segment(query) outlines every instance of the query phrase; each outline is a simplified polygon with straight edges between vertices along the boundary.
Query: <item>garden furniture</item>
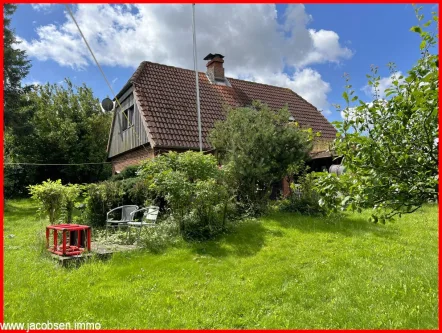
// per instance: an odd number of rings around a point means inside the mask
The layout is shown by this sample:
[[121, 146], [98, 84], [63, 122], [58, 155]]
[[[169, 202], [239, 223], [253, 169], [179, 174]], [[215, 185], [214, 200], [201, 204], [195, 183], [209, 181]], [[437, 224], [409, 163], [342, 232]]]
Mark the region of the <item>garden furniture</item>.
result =
[[[131, 215], [131, 219], [132, 220], [127, 223], [128, 229], [128, 234], [130, 233], [130, 229], [131, 227], [135, 227], [139, 229], [138, 232], [138, 237], [137, 239], [139, 240], [141, 232], [142, 227], [154, 227], [157, 225], [156, 222], [159, 212], [159, 207], [157, 206], [149, 206], [132, 212]], [[144, 212], [142, 217], [140, 221], [136, 221], [135, 219], [135, 215], [140, 212]]]
[[[120, 228], [120, 226], [127, 226], [127, 222], [131, 221], [131, 214], [139, 208], [138, 206], [134, 205], [122, 205], [124, 206], [117, 207], [107, 212], [106, 223], [106, 239], [107, 237], [107, 233], [108, 227], [111, 227], [116, 228], [114, 227]], [[116, 211], [121, 211], [121, 216], [120, 220], [115, 220], [109, 215], [112, 213], [118, 212]]]

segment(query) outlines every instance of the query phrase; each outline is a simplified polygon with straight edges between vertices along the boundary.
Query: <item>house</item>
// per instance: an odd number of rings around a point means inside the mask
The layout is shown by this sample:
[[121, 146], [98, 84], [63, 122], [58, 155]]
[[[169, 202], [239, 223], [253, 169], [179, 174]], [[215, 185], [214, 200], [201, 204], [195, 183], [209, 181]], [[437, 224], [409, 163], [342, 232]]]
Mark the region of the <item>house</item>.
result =
[[[147, 158], [152, 158], [158, 154], [172, 150], [176, 151], [199, 150], [199, 141], [196, 104], [195, 71], [144, 61], [117, 95], [120, 105], [116, 105], [108, 145], [108, 159], [112, 162], [113, 172], [118, 173], [127, 166], [136, 164]], [[213, 150], [206, 139], [215, 122], [225, 118], [225, 106], [249, 106], [253, 100], [259, 100], [275, 110], [287, 106], [293, 118], [302, 127], [311, 128], [316, 132], [321, 132], [321, 137], [316, 143], [312, 153], [311, 168], [319, 170], [330, 167], [333, 158], [328, 150], [328, 144], [335, 138], [336, 130], [314, 106], [290, 89], [225, 77], [224, 72], [224, 57], [219, 54], [210, 54], [205, 57], [207, 69], [206, 73], [199, 72], [200, 102], [203, 143], [203, 150], [208, 151]]]

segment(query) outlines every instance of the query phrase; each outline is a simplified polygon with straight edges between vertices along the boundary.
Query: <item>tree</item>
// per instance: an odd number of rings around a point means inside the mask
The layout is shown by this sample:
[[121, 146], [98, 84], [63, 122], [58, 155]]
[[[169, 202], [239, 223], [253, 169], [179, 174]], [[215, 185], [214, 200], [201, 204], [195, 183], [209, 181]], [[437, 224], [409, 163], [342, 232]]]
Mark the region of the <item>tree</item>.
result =
[[17, 112], [20, 107], [21, 97], [25, 91], [29, 90], [29, 87], [23, 87], [22, 80], [29, 72], [31, 65], [29, 60], [27, 59], [25, 51], [19, 49], [18, 46], [20, 43], [16, 38], [13, 31], [10, 27], [11, 17], [17, 7], [16, 5], [8, 4], [3, 4], [4, 16], [4, 97], [4, 123], [6, 127], [22, 122], [23, 119], [17, 115]]
[[216, 150], [221, 164], [225, 164], [229, 170], [237, 190], [239, 202], [247, 209], [251, 209], [253, 213], [259, 213], [265, 208], [273, 183], [280, 180], [288, 174], [289, 166], [306, 160], [311, 149], [312, 137], [311, 129], [307, 131], [301, 130], [296, 123], [289, 123], [289, 113], [286, 107], [276, 111], [271, 109], [266, 105], [255, 101], [251, 107], [232, 108], [228, 110], [226, 120], [215, 124], [214, 128], [210, 135], [210, 142]]
[[[386, 98], [381, 98], [379, 87], [380, 78], [376, 67], [372, 67], [372, 74], [368, 76], [368, 84], [374, 89], [374, 101], [365, 103], [355, 95], [350, 84], [346, 85], [347, 90], [342, 94], [348, 105], [343, 111], [346, 120], [335, 124], [339, 131], [338, 137], [334, 143], [334, 148], [338, 154], [343, 156], [343, 162], [347, 168], [347, 175], [340, 180], [335, 175], [326, 175], [319, 179], [318, 189], [322, 189], [324, 196], [324, 205], [328, 199], [343, 209], [359, 210], [366, 207], [376, 209], [371, 220], [383, 222], [396, 215], [413, 212], [429, 201], [437, 201], [438, 173], [438, 55], [431, 52], [437, 44], [436, 33], [428, 31], [432, 23], [438, 23], [437, 13], [433, 13], [433, 19], [410, 29], [421, 36], [420, 49], [422, 56], [405, 77], [396, 72], [394, 64], [389, 64], [393, 81], [391, 86], [384, 91]], [[419, 22], [424, 20], [417, 7], [416, 12]], [[345, 194], [339, 197], [329, 195], [338, 192]], [[350, 107], [351, 102], [358, 102], [358, 106]]]
[[[48, 84], [40, 86], [25, 95], [29, 102], [24, 108], [23, 112], [32, 115], [28, 121], [28, 132], [26, 136], [18, 136], [12, 135], [7, 138], [9, 149], [9, 159], [14, 162], [27, 162], [43, 164], [68, 164], [101, 163], [106, 161], [106, 150], [111, 120], [111, 114], [102, 112], [99, 102], [93, 95], [92, 90], [85, 85], [79, 87], [75, 86], [68, 79], [62, 84]], [[105, 179], [110, 176], [110, 165], [98, 164], [96, 165], [46, 166], [22, 166], [21, 174], [24, 178], [21, 184], [15, 184], [15, 191], [19, 191], [25, 185], [38, 183], [48, 178], [55, 179], [60, 179], [65, 183], [88, 183]], [[17, 176], [12, 173], [11, 177]]]

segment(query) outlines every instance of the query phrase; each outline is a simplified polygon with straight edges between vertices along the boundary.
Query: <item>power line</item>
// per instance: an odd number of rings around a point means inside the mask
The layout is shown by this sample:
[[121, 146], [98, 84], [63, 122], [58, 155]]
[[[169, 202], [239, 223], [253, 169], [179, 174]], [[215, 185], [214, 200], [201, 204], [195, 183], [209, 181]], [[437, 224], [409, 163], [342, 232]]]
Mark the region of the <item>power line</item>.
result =
[[[123, 109], [120, 103], [109, 82], [103, 70], [95, 56], [81, 29], [74, 16], [68, 4], [65, 4], [66, 7], [70, 16], [74, 22], [79, 32], [87, 47], [93, 58], [103, 77], [109, 88], [117, 103], [120, 108], [121, 111], [123, 111]], [[133, 126], [133, 130], [134, 132], [137, 136], [140, 141], [143, 148], [148, 152], [150, 152], [149, 151], [142, 142], [141, 138], [137, 131], [136, 132], [135, 126]], [[127, 119], [128, 123], [130, 123], [129, 119], [125, 112], [121, 112]]]
[[27, 165], [46, 166], [61, 166], [80, 165], [96, 165], [111, 164], [111, 162], [95, 162], [77, 163], [55, 163], [51, 164], [39, 163], [32, 163], [22, 162], [24, 163], [18, 162], [5, 162], [4, 165]]

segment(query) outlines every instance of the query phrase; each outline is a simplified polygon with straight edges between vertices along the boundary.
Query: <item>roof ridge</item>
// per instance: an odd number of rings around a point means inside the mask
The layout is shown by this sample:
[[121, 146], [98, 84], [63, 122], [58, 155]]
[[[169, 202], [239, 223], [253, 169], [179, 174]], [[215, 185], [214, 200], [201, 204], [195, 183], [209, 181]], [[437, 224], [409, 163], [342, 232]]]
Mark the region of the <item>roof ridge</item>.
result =
[[[140, 73], [144, 70], [144, 66], [147, 64], [159, 65], [160, 66], [177, 69], [193, 72], [195, 71], [192, 69], [188, 69], [180, 67], [169, 65], [164, 64], [150, 61], [142, 61], [135, 72], [134, 73], [129, 81], [136, 81]], [[293, 92], [297, 95], [299, 96], [298, 94], [291, 89], [287, 87], [282, 87], [280, 86], [263, 83], [253, 81], [238, 79], [239, 78], [226, 77], [226, 79], [230, 80], [234, 80], [244, 82], [251, 83], [259, 85], [282, 89], [287, 89]], [[206, 74], [206, 72], [198, 71], [198, 73], [202, 74]], [[314, 107], [311, 103], [308, 102], [308, 103]]]
[[286, 89], [291, 90], [290, 88], [284, 87], [262, 83], [254, 81], [243, 80], [241, 79], [232, 78], [228, 78], [226, 79], [233, 80], [244, 82], [251, 83], [264, 86], [273, 87], [273, 88]]
[[[137, 73], [139, 69], [141, 73], [143, 71], [146, 64], [150, 64], [157, 65], [170, 68], [178, 69], [187, 71], [194, 72], [194, 70], [192, 69], [188, 69], [180, 67], [158, 63], [150, 61], [142, 61], [141, 63], [132, 77], [131, 80], [135, 75], [136, 72], [137, 74], [137, 75], [134, 79], [138, 78], [139, 73]], [[205, 74], [207, 74], [204, 72], [198, 71], [198, 73]], [[141, 69], [139, 68], [143, 65], [143, 68]]]

